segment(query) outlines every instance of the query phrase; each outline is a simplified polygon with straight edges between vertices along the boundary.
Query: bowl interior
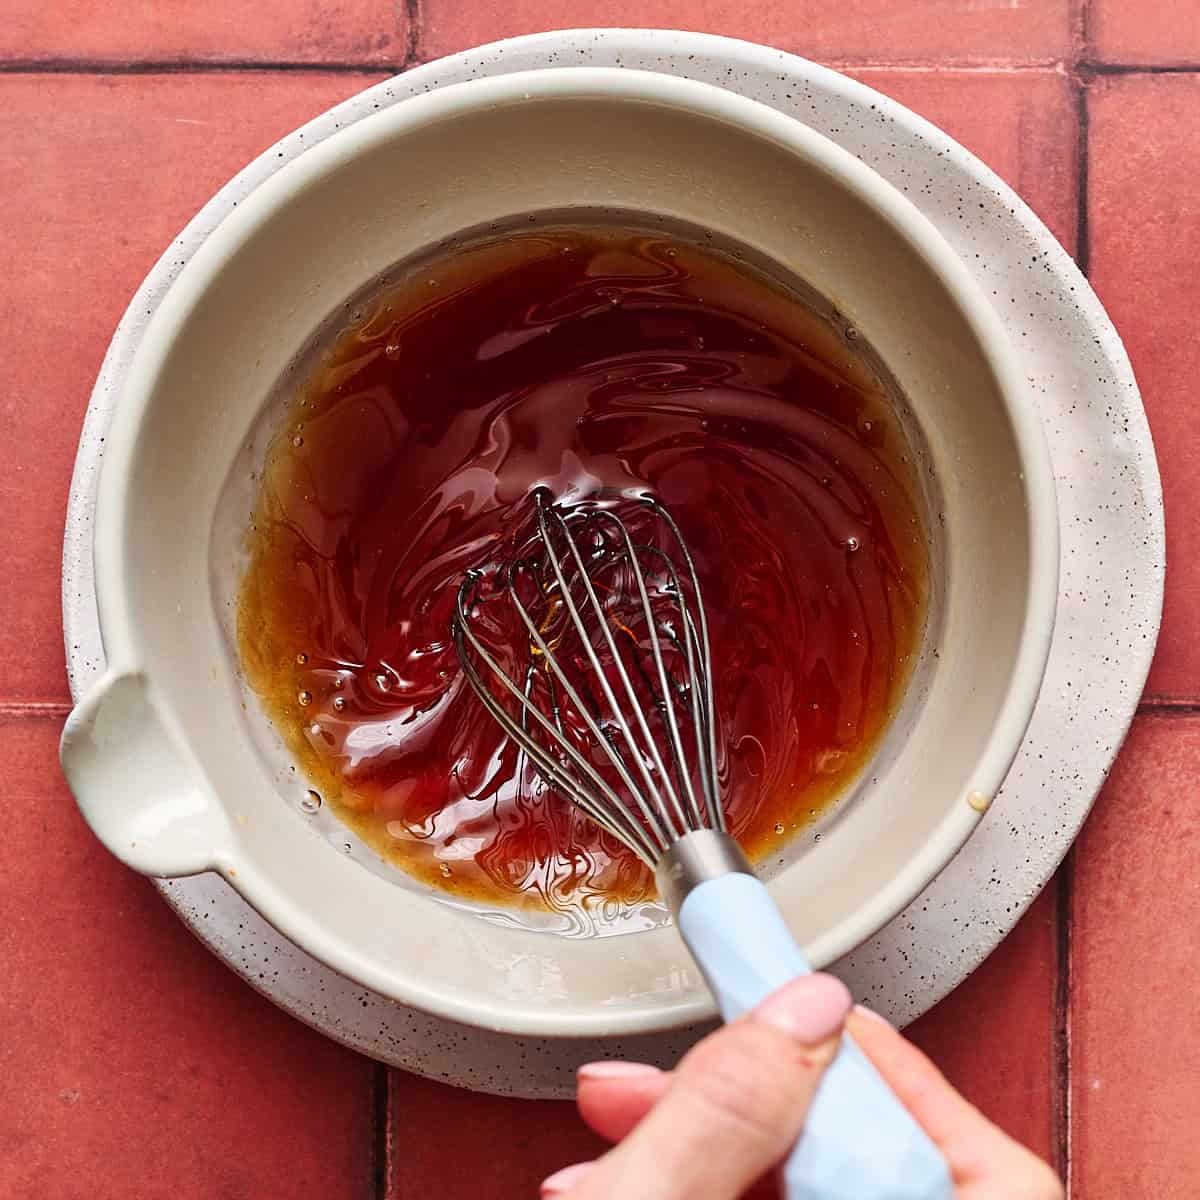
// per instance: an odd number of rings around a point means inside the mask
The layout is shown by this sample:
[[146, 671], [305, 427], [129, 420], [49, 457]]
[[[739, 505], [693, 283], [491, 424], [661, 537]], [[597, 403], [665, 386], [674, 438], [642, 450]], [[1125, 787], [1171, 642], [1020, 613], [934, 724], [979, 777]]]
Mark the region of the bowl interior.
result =
[[385, 995], [471, 1023], [523, 1033], [583, 1035], [643, 1031], [696, 1020], [713, 1012], [707, 990], [672, 928], [597, 940], [572, 940], [491, 923], [365, 871], [284, 808], [300, 781], [258, 749], [242, 711], [242, 691], [209, 583], [218, 508], [276, 381], [332, 309], [389, 265], [462, 230], [536, 211], [607, 207], [644, 212], [700, 226], [748, 245], [820, 291], [863, 331], [907, 397], [939, 485], [941, 619], [921, 701], [903, 713], [887, 754], [822, 839], [798, 855], [771, 885], [794, 932], [818, 965], [826, 964], [881, 927], [928, 882], [968, 836], [1016, 750], [1036, 696], [1053, 610], [1053, 497], [1032, 414], [1003, 364], [999, 325], [932, 228], [863, 165], [793, 120], [705, 85], [630, 72], [575, 70], [506, 77], [439, 90], [367, 118], [289, 164], [240, 205], [184, 270], [146, 332], [110, 437], [97, 514], [97, 575], [102, 627], [110, 656], [139, 665], [229, 819], [231, 845], [213, 856], [234, 883], [280, 929], [322, 960]]

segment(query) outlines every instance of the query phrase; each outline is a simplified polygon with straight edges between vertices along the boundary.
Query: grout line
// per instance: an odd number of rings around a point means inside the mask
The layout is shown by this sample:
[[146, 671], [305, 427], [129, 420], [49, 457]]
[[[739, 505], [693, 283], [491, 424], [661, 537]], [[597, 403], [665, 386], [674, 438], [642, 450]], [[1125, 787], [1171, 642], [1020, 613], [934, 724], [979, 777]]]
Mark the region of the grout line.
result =
[[[912, 73], [991, 74], [1025, 74], [1064, 71], [1070, 64], [1057, 58], [1023, 60], [985, 59], [950, 61], [918, 59], [845, 59], [830, 58], [819, 60], [820, 65], [839, 71], [904, 71]], [[802, 55], [801, 49], [790, 52]]]
[[421, 48], [423, 28], [422, 0], [396, 0], [403, 6], [407, 19], [407, 41], [405, 57], [405, 69], [421, 63]]
[[1103, 76], [1148, 75], [1188, 75], [1200, 73], [1200, 63], [1175, 65], [1161, 64], [1126, 64], [1095, 61], [1084, 58], [1078, 65], [1078, 69], [1081, 74], [1092, 77]]
[[1092, 60], [1092, 0], [1078, 0], [1077, 17], [1077, 22], [1073, 31], [1076, 49], [1075, 56], [1077, 64]]
[[1184, 717], [1200, 715], [1200, 701], [1192, 700], [1180, 700], [1161, 697], [1150, 697], [1142, 700], [1137, 709], [1138, 715], [1165, 717]]
[[[422, 21], [421, 0], [399, 0], [405, 5], [408, 21], [407, 44], [402, 58], [362, 62], [341, 61], [311, 62], [238, 59], [218, 60], [151, 59], [130, 61], [54, 58], [23, 60], [0, 60], [0, 75], [44, 74], [83, 75], [211, 74], [227, 73], [372, 74], [398, 73], [427, 61], [421, 50]], [[1132, 64], [1095, 62], [1085, 58], [1072, 62], [1055, 59], [1015, 61], [1001, 59], [972, 61], [841, 59], [824, 59], [822, 64], [839, 71], [880, 71], [964, 74], [1024, 74], [1051, 71], [1074, 71], [1086, 78], [1101, 76], [1172, 74], [1200, 74], [1200, 65]]]
[[[1073, 909], [1075, 864], [1073, 848], [1065, 857], [1057, 875], [1055, 926], [1056, 938], [1056, 969], [1052, 1037], [1052, 1145], [1055, 1157], [1053, 1165], [1070, 1199], [1072, 1188], [1072, 1063], [1071, 1018]], [[1090, 265], [1089, 198], [1089, 101], [1087, 79], [1077, 70], [1073, 74], [1076, 108], [1076, 180], [1077, 194], [1075, 256], [1078, 267], [1086, 278]], [[1090, 0], [1081, 0], [1078, 12], [1078, 46], [1081, 54], [1087, 51], [1090, 24]]]
[[1054, 1168], [1070, 1196], [1071, 1192], [1072, 1100], [1071, 1024], [1072, 944], [1074, 882], [1074, 850], [1068, 852], [1057, 873], [1056, 922], [1056, 944], [1057, 972], [1054, 1002], [1052, 1041], [1054, 1091], [1052, 1107]]
[[369, 1193], [371, 1200], [387, 1200], [391, 1195], [391, 1104], [390, 1071], [383, 1063], [376, 1063], [372, 1075], [372, 1130], [371, 1175]]
[[67, 716], [72, 710], [72, 704], [64, 701], [0, 701], [0, 718], [33, 718], [44, 717], [59, 718]]
[[1086, 79], [1079, 77], [1076, 81], [1076, 102], [1077, 138], [1076, 157], [1077, 195], [1076, 230], [1076, 262], [1084, 277], [1089, 276], [1091, 258], [1089, 204], [1090, 170], [1089, 144], [1090, 140], [1090, 120], [1088, 86]]
[[362, 63], [350, 62], [316, 62], [231, 60], [143, 60], [123, 62], [80, 59], [0, 60], [0, 74], [17, 75], [25, 74], [106, 75], [258, 73], [337, 74], [368, 74], [379, 75], [402, 72], [408, 64], [407, 53], [405, 59]]

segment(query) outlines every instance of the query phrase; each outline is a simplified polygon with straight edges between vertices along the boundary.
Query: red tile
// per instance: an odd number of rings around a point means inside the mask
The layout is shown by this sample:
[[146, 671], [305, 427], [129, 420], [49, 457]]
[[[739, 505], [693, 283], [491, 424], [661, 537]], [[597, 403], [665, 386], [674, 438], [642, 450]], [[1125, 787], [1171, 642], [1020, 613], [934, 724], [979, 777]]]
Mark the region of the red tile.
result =
[[246, 74], [234, 75], [0, 76], [0, 177], [20, 185], [0, 187], [0, 315], [9, 352], [0, 357], [0, 411], [8, 432], [0, 444], [0, 561], [10, 564], [16, 580], [6, 596], [0, 639], [0, 701], [62, 700], [67, 696], [60, 632], [59, 570], [66, 497], [81, 421], [96, 373], [116, 322], [146, 271], [192, 214], [228, 177], [279, 136], [373, 81], [363, 74]]
[[607, 1146], [585, 1128], [572, 1103], [513, 1100], [463, 1091], [396, 1071], [392, 1078], [392, 1165], [387, 1200], [407, 1200], [434, 1195], [441, 1200], [531, 1200], [537, 1195], [539, 1181], [554, 1171], [575, 1162], [593, 1158]]
[[1017, 191], [1068, 249], [1074, 251], [1077, 223], [1077, 106], [1072, 84], [1060, 71], [930, 72], [881, 68], [853, 70], [849, 73], [935, 123], [979, 157]]
[[1157, 0], [1150, 4], [1131, 3], [1127, 0], [1091, 0], [1088, 19], [1089, 56], [1102, 63], [1141, 65], [1200, 65], [1200, 10], [1193, 0]]
[[1200, 524], [1194, 516], [1200, 507], [1200, 442], [1196, 441], [1195, 385], [1200, 373], [1200, 347], [1190, 325], [1200, 311], [1200, 279], [1192, 266], [1200, 255], [1195, 163], [1200, 159], [1200, 77], [1185, 74], [1099, 78], [1089, 90], [1089, 188], [1090, 276], [1124, 340], [1140, 384], [1157, 451], [1166, 500], [1168, 566], [1163, 626], [1147, 690], [1153, 697], [1190, 700], [1200, 698], [1200, 644], [1195, 617], [1200, 608]]
[[571, 27], [650, 27], [683, 28], [754, 40], [826, 61], [939, 62], [1049, 62], [1068, 54], [1071, 42], [1071, 6], [1068, 0], [1029, 0], [1025, 3], [987, 2], [939, 6], [935, 14], [928, 4], [897, 4], [884, 0], [802, 0], [787, 4], [749, 5], [732, 0], [700, 0], [686, 6], [670, 0], [581, 0], [566, 10], [555, 0], [513, 0], [507, 5], [463, 4], [457, 0], [421, 0], [420, 56], [432, 58], [504, 37]]
[[1200, 1143], [1195, 1124], [1200, 1105], [1200, 1038], [1196, 1037], [1197, 998], [1200, 993], [1200, 810], [1194, 801], [1200, 772], [1200, 716], [1147, 716], [1139, 718], [1076, 848], [1072, 952], [1072, 1122], [1073, 1196], [1088, 1200], [1117, 1197], [1194, 1200], [1200, 1178]]
[[0, 749], [9, 777], [0, 879], [0, 1025], [6, 1032], [0, 1044], [0, 1196], [62, 1200], [212, 1200], [287, 1195], [288, 1200], [359, 1200], [367, 1194], [371, 1169], [371, 1063], [326, 1040], [273, 1007], [206, 952], [145, 882], [114, 861], [88, 832], [56, 768], [57, 719], [0, 717]]
[[141, 62], [207, 62], [402, 63], [407, 49], [407, 7], [392, 0], [264, 0], [257, 5], [221, 0], [200, 5], [186, 0], [139, 0], [117, 5], [88, 0], [58, 0], [50, 5], [37, 0], [9, 0], [0, 30], [0, 58], [10, 61], [69, 60], [110, 63]]
[[1054, 1162], [1058, 1151], [1055, 1121], [1060, 1108], [1055, 1033], [1055, 999], [1057, 982], [1056, 887], [1051, 883], [1004, 942], [968, 980], [907, 1031], [967, 1097], [992, 1120], [1047, 1161]]

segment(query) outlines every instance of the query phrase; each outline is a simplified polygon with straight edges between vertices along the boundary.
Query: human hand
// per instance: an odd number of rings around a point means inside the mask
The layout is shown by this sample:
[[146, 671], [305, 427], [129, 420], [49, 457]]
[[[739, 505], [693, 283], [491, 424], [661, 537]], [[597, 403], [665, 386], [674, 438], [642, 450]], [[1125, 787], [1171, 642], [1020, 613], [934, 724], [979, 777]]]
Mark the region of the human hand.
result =
[[958, 1200], [1062, 1200], [1065, 1191], [1048, 1166], [996, 1127], [958, 1094], [925, 1056], [881, 1018], [853, 1006], [847, 988], [831, 976], [820, 974], [798, 978], [767, 998], [749, 1015], [700, 1041], [671, 1073], [636, 1063], [599, 1062], [579, 1070], [578, 1106], [589, 1126], [616, 1146], [598, 1159], [566, 1168], [542, 1183], [542, 1200], [734, 1200], [783, 1158], [802, 1133], [804, 1119], [822, 1075], [835, 1056], [845, 1028], [947, 1159]]

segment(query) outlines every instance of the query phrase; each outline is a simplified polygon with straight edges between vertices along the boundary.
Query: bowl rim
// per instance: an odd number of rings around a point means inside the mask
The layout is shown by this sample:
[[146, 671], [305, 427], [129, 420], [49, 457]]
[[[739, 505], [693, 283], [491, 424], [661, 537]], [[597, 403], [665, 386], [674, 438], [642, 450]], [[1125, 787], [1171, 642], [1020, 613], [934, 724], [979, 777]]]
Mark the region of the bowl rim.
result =
[[[1021, 639], [999, 715], [973, 775], [995, 795], [1012, 763], [1031, 717], [1048, 658], [1058, 590], [1058, 524], [1054, 480], [1040, 420], [1006, 351], [1007, 338], [998, 316], [942, 235], [901, 193], [847, 151], [793, 117], [712, 84], [652, 72], [611, 67], [532, 70], [457, 83], [401, 101], [334, 133], [264, 180], [220, 223], [177, 277], [156, 311], [130, 364], [102, 461], [94, 525], [96, 581], [101, 630], [111, 673], [140, 670], [139, 640], [130, 618], [125, 539], [129, 476], [158, 372], [193, 304], [239, 245], [312, 180], [373, 145], [428, 122], [531, 98], [622, 98], [682, 108], [731, 124], [772, 142], [831, 175], [866, 202], [938, 277], [972, 330], [997, 385], [1024, 473], [1030, 566]], [[305, 906], [260, 878], [250, 862], [218, 863], [225, 877], [264, 917], [309, 953], [347, 977], [408, 1005], [466, 1023], [516, 1034], [558, 1036], [643, 1033], [677, 1027], [713, 1017], [716, 1007], [706, 996], [620, 1012], [598, 1006], [560, 1012], [521, 1001], [470, 998], [423, 985], [420, 980], [378, 967], [307, 921]], [[953, 808], [903, 871], [809, 947], [816, 962], [831, 963], [883, 927], [942, 870], [977, 826], [982, 814], [964, 803]]]

